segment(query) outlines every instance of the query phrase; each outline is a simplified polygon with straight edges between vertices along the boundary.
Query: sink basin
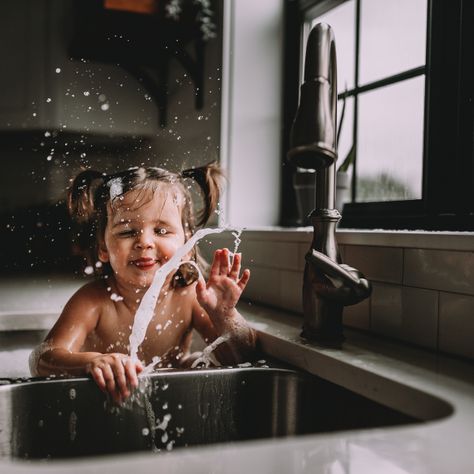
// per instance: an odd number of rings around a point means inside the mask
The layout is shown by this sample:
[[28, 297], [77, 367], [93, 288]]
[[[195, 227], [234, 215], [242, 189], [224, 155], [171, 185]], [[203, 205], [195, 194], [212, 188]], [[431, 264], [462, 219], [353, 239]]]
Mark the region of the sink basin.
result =
[[165, 451], [179, 447], [336, 431], [413, 423], [419, 420], [395, 411], [320, 378], [293, 369], [255, 367], [251, 368], [224, 368], [164, 371], [142, 378], [141, 389], [124, 407], [114, 406], [89, 378], [27, 380], [21, 383], [0, 384], [0, 456], [4, 458], [62, 458], [145, 450]]

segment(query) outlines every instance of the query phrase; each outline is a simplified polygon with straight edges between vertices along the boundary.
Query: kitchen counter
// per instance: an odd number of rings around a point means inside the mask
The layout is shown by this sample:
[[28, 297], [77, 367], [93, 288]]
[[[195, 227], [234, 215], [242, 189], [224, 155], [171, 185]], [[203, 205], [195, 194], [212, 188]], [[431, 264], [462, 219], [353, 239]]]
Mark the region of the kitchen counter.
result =
[[[93, 473], [108, 470], [118, 473], [142, 472], [193, 473], [223, 472], [228, 473], [254, 472], [263, 473], [421, 473], [474, 473], [474, 457], [471, 451], [474, 446], [474, 369], [473, 364], [395, 343], [380, 340], [352, 331], [346, 331], [346, 339], [341, 348], [328, 348], [308, 343], [299, 338], [301, 319], [293, 314], [257, 306], [245, 302], [240, 305], [241, 312], [259, 331], [262, 349], [267, 354], [403, 412], [425, 420], [442, 415], [441, 419], [403, 426], [302, 436], [284, 439], [266, 440], [183, 449], [160, 455], [141, 453], [63, 461], [34, 462], [16, 461], [0, 461], [0, 472], [17, 473]], [[37, 298], [43, 295], [46, 287], [39, 282], [34, 288], [23, 283], [18, 286], [10, 279], [8, 292], [1, 286], [0, 326], [12, 311], [16, 311], [16, 319], [32, 317], [33, 310], [40, 305], [41, 313], [53, 315], [64, 302], [64, 297], [69, 291], [83, 282], [75, 280], [64, 283], [63, 291], [55, 292], [60, 296], [39, 303]], [[16, 296], [26, 289], [37, 295], [20, 301]], [[24, 330], [29, 324], [24, 320]], [[451, 405], [454, 412], [447, 409]]]

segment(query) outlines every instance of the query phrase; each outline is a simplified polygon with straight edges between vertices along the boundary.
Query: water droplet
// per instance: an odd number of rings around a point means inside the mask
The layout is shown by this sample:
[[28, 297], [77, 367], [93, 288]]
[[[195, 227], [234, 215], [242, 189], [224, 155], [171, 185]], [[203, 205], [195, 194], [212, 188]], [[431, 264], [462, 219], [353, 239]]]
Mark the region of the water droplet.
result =
[[93, 274], [94, 270], [92, 266], [87, 266], [86, 268], [85, 266], [84, 273], [88, 275], [89, 275]]

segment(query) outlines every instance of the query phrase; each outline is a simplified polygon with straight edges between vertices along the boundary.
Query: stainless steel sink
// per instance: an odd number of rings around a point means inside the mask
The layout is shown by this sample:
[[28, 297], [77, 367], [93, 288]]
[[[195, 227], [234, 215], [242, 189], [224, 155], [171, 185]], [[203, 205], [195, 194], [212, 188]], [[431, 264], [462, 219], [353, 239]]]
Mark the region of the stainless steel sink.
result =
[[91, 380], [85, 378], [40, 380], [29, 380], [18, 383], [0, 385], [0, 456], [6, 458], [60, 458], [144, 450], [163, 451], [188, 446], [335, 431], [412, 423], [419, 421], [317, 377], [290, 369], [255, 367], [251, 368], [226, 368], [180, 371], [166, 371], [142, 378], [142, 389], [123, 407], [113, 406]]

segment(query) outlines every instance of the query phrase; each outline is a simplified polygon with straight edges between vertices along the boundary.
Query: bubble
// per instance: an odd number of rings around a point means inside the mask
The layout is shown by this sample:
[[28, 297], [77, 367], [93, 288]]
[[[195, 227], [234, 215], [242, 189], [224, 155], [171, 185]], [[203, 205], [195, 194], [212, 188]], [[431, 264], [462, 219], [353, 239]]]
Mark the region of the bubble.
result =
[[55, 71], [58, 75], [61, 71], [61, 68], [57, 67], [55, 70]]
[[72, 401], [73, 400], [75, 399], [77, 394], [76, 395], [76, 390], [73, 388], [72, 387], [69, 391], [69, 397]]
[[110, 107], [108, 103], [103, 103], [101, 106], [101, 110], [103, 111], [107, 111], [109, 108]]
[[52, 99], [48, 97], [46, 100], [47, 103], [49, 103], [53, 100]]
[[143, 436], [147, 436], [149, 433], [150, 432], [148, 428], [143, 428], [142, 430], [142, 434]]
[[90, 92], [88, 91], [84, 91], [83, 94], [85, 96], [89, 96], [90, 94]]

